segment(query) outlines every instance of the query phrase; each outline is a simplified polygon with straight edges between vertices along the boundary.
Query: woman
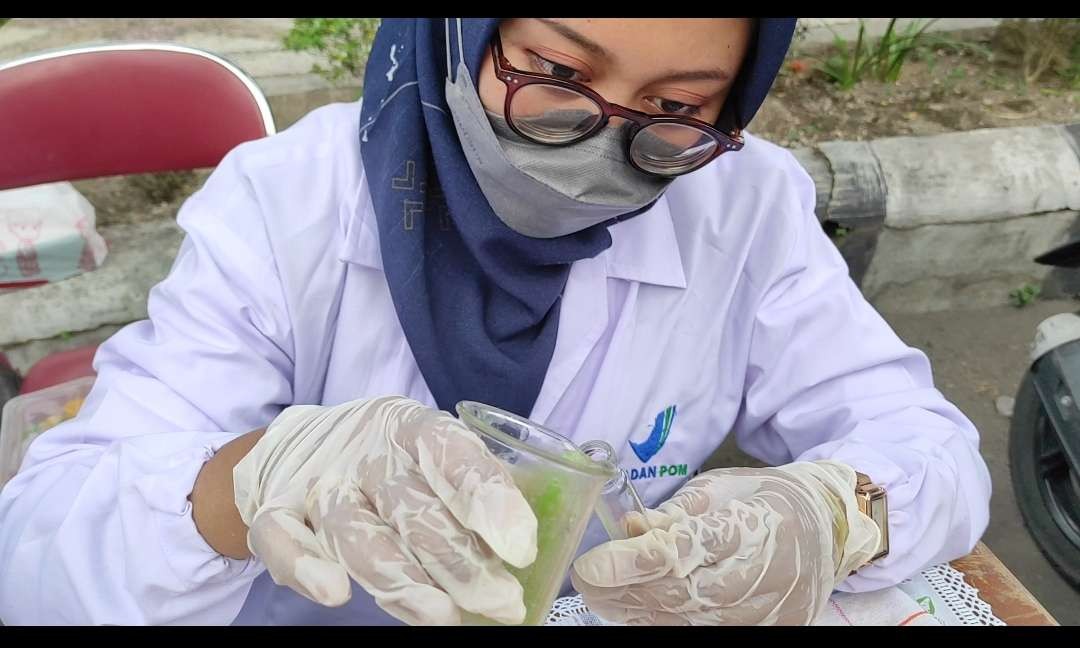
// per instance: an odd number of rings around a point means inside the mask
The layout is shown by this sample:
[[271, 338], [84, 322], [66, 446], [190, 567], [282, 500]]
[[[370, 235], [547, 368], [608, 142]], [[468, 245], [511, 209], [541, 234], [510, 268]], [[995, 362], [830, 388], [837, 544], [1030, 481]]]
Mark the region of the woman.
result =
[[[399, 19], [382, 23], [368, 64], [363, 103], [321, 107], [284, 133], [233, 150], [179, 213], [187, 235], [171, 273], [149, 296], [149, 319], [121, 330], [96, 355], [97, 382], [78, 418], [41, 436], [0, 498], [0, 616], [12, 623], [458, 623], [465, 611], [512, 624], [523, 618], [522, 590], [503, 565], [527, 566], [536, 554], [536, 519], [495, 458], [448, 413], [460, 399], [477, 400], [517, 412], [581, 441], [602, 437], [616, 448], [650, 511], [648, 533], [612, 544], [591, 535], [570, 576], [589, 604], [605, 618], [632, 623], [809, 623], [835, 588], [859, 592], [892, 585], [923, 567], [969, 552], [987, 525], [989, 481], [972, 424], [934, 388], [926, 357], [903, 344], [861, 296], [813, 215], [813, 183], [788, 152], [742, 132], [764, 99], [790, 43], [794, 20]], [[690, 479], [730, 432], [746, 451], [778, 468], [712, 470]], [[886, 489], [889, 512], [865, 507], [872, 486]]]

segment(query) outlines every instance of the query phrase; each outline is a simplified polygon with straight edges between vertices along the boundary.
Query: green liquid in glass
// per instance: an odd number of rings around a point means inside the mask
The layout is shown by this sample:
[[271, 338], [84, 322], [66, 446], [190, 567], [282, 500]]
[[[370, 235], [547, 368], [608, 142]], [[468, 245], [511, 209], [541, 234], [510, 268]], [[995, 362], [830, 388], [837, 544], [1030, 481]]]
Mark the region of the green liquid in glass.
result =
[[[603, 482], [602, 478], [587, 478], [559, 470], [548, 470], [526, 465], [517, 465], [508, 467], [516, 484], [533, 510], [538, 522], [536, 560], [524, 569], [506, 565], [507, 570], [522, 584], [526, 614], [523, 625], [541, 625], [565, 579], [567, 570], [592, 511], [592, 505]], [[492, 625], [496, 622], [478, 615], [465, 613], [462, 620], [469, 625]], [[563, 459], [584, 465], [592, 462], [586, 455], [567, 453]]]

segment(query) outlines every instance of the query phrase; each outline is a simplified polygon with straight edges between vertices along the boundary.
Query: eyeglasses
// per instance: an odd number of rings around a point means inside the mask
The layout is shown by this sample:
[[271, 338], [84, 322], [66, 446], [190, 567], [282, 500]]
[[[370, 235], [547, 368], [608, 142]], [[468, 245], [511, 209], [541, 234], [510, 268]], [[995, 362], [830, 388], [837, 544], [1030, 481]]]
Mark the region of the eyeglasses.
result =
[[609, 102], [586, 85], [543, 74], [526, 72], [515, 69], [504, 55], [500, 36], [497, 32], [490, 47], [496, 75], [507, 87], [504, 108], [505, 118], [510, 128], [525, 139], [542, 145], [564, 146], [576, 143], [593, 136], [607, 125], [611, 117], [620, 117], [629, 123], [626, 154], [630, 164], [640, 171], [655, 176], [672, 177], [688, 173], [700, 168], [724, 152], [740, 150], [745, 143], [738, 130], [729, 135], [702, 121], [690, 117], [648, 114]]

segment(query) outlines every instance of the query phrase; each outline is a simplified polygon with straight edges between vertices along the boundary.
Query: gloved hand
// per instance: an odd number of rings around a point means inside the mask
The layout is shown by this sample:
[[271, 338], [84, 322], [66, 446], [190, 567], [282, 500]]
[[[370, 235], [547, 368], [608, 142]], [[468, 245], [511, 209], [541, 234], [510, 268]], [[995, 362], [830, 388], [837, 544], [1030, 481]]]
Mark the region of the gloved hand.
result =
[[458, 624], [462, 609], [505, 623], [521, 623], [525, 614], [522, 587], [501, 562], [524, 568], [537, 557], [537, 519], [503, 465], [489, 452], [479, 437], [450, 415], [402, 397], [386, 397], [329, 407], [295, 406], [284, 410], [234, 470], [235, 502], [248, 529], [249, 550], [264, 562], [274, 580], [325, 606], [340, 606], [350, 599], [350, 576], [374, 597], [381, 609], [409, 624]]
[[712, 470], [695, 477], [659, 508], [646, 512], [650, 531], [629, 539], [605, 543], [578, 557], [571, 572], [572, 582], [591, 610], [608, 621], [646, 625], [688, 624], [717, 625], [810, 624], [822, 610], [835, 586], [874, 554], [881, 535], [873, 521], [859, 511], [855, 497], [855, 470], [838, 462], [822, 461], [774, 468], [740, 468]]

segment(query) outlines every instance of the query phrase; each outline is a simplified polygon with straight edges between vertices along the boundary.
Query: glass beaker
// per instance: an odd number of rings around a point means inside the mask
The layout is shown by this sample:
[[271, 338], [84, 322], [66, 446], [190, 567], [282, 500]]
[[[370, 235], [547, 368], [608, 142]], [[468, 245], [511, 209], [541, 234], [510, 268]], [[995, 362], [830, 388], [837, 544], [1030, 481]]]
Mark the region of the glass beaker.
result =
[[[526, 614], [523, 625], [539, 625], [544, 621], [561, 587], [595, 508], [606, 531], [614, 540], [627, 537], [625, 518], [634, 511], [644, 520], [644, 510], [625, 473], [615, 462], [613, 449], [604, 442], [592, 441], [579, 448], [563, 436], [529, 420], [490, 406], [470, 401], [464, 401], [455, 406], [461, 421], [481, 437], [490, 451], [503, 462], [534, 512], [538, 522], [537, 536], [538, 548], [536, 561], [522, 569], [506, 566], [523, 587]], [[482, 616], [465, 613], [463, 623], [488, 625], [496, 623]]]

